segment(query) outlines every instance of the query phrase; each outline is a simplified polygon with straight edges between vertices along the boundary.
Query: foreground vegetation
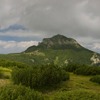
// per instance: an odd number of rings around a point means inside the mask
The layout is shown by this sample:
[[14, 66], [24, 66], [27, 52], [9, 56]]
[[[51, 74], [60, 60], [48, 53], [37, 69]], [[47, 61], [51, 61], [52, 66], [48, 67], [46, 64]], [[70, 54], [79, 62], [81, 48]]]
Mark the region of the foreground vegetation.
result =
[[[57, 60], [55, 61], [55, 65], [53, 64], [38, 66], [31, 67], [27, 66], [24, 66], [20, 64], [20, 68], [19, 65], [19, 64], [15, 66], [12, 67], [10, 64], [9, 67], [5, 66], [0, 67], [0, 100], [99, 100], [100, 98], [100, 86], [97, 81], [98, 80], [100, 79], [99, 74], [99, 69], [100, 67], [87, 66], [85, 65], [69, 64], [68, 66], [62, 66], [62, 67], [57, 65]], [[70, 73], [67, 72], [69, 71]], [[96, 82], [98, 83], [93, 83]], [[10, 61], [9, 63], [11, 63]]]
[[87, 76], [90, 75], [88, 76], [93, 75], [100, 75], [100, 67], [98, 66], [90, 66], [86, 65], [82, 64], [84, 65], [69, 63], [71, 64], [69, 64], [65, 67], [64, 67], [66, 71], [76, 73], [74, 74], [81, 75], [85, 75]]
[[19, 86], [17, 85], [12, 86], [14, 85], [10, 86], [2, 87], [0, 90], [0, 100], [44, 100], [44, 99], [41, 93], [38, 92], [30, 89], [30, 88], [25, 87], [20, 85]]
[[66, 71], [59, 67], [54, 65], [45, 65], [47, 66], [36, 67], [30, 68], [32, 67], [24, 68], [20, 68], [20, 69], [18, 68], [14, 69], [12, 73], [12, 79], [15, 84], [19, 84], [21, 83], [23, 85], [28, 86], [32, 88], [39, 88], [43, 87], [42, 88], [47, 86], [48, 87], [52, 87], [52, 86], [60, 83], [60, 82], [69, 80], [69, 75], [70, 74], [66, 73]]
[[58, 92], [50, 98], [52, 99], [50, 100], [100, 100], [100, 95], [99, 97], [100, 94], [97, 94], [92, 91], [82, 90], [73, 90], [73, 91], [59, 92]]
[[[70, 80], [68, 81], [66, 81], [57, 86], [55, 89], [48, 91], [47, 89], [45, 92], [41, 93], [36, 91], [36, 90], [28, 88], [28, 87], [26, 88], [25, 86], [17, 85], [3, 86], [1, 90], [0, 88], [1, 93], [0, 91], [0, 100], [11, 100], [15, 100], [16, 97], [16, 100], [99, 100], [100, 98], [100, 85], [92, 82], [88, 80], [92, 77], [88, 76], [82, 76], [76, 75], [72, 73], [70, 73]], [[6, 99], [7, 96], [9, 98], [9, 96], [13, 98], [13, 99], [10, 98], [10, 99]], [[32, 99], [34, 98], [36, 97], [36, 99]], [[6, 85], [9, 83], [4, 84]], [[10, 94], [10, 95], [7, 94], [11, 93]], [[28, 90], [28, 94], [27, 92]], [[4, 99], [1, 99], [2, 98]]]
[[93, 76], [90, 80], [90, 81], [100, 84], [100, 75], [95, 75], [97, 76]]

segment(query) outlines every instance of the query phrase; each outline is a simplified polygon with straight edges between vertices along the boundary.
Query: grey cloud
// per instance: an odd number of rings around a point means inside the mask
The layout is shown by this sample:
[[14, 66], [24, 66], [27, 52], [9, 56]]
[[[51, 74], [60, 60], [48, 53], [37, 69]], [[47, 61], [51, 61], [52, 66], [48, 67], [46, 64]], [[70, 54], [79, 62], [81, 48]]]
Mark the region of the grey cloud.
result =
[[[91, 38], [93, 38], [88, 42], [86, 44], [86, 48], [91, 42], [93, 46], [93, 40], [97, 41], [97, 39], [99, 44], [100, 42], [99, 43], [100, 33], [100, 0], [9, 0], [9, 2], [6, 0], [0, 0], [0, 7], [3, 9], [0, 9], [0, 20], [1, 26], [4, 26], [13, 24], [17, 23], [22, 25], [30, 29], [31, 30], [33, 35], [30, 36], [34, 36], [36, 33], [40, 34], [41, 37], [42, 33], [44, 37], [53, 36], [51, 35], [58, 34], [62, 34], [68, 36], [68, 37], [72, 37], [76, 39], [81, 38], [85, 41], [83, 43], [81, 39], [80, 42], [83, 44], [85, 44], [86, 37]], [[21, 36], [21, 34], [18, 35]], [[12, 32], [11, 35], [13, 34]], [[22, 35], [24, 34], [23, 32]], [[44, 35], [45, 33], [45, 36]]]
[[97, 37], [100, 31], [99, 24], [100, 26], [100, 18], [99, 14], [100, 14], [97, 9], [99, 8], [99, 0], [69, 0], [30, 0], [21, 0], [23, 1], [17, 0], [9, 0], [8, 7], [11, 10], [6, 11], [7, 10], [6, 4], [7, 0], [3, 0], [6, 2], [3, 2], [5, 6], [2, 8], [4, 8], [6, 16], [3, 16], [1, 24], [3, 21], [6, 25], [8, 22], [8, 25], [14, 23], [20, 23], [26, 26], [31, 30], [39, 32], [45, 32], [46, 34], [50, 34], [59, 33], [68, 34], [74, 36], [82, 35], [83, 36], [89, 35]]
[[[45, 32], [47, 34], [52, 34], [56, 33], [68, 34], [70, 36], [84, 36], [84, 37], [88, 35], [94, 37], [98, 38], [100, 30], [99, 26], [100, 24], [100, 16], [95, 14], [95, 9], [97, 9], [97, 6], [93, 6], [93, 4], [98, 3], [98, 0], [95, 0], [95, 3], [90, 1], [90, 0], [56, 0], [40, 0], [37, 4], [32, 6], [27, 9], [26, 10], [26, 16], [23, 17], [22, 15], [21, 19], [22, 23], [23, 23], [32, 30], [34, 31], [38, 31]], [[87, 11], [90, 10], [91, 12], [91, 14]], [[96, 16], [94, 17], [92, 17], [92, 14]], [[92, 7], [94, 10], [91, 11]], [[49, 8], [51, 9], [46, 9]], [[99, 5], [98, 6], [99, 8]]]
[[[13, 41], [0, 41], [0, 53], [12, 53], [13, 52], [14, 53], [23, 51], [28, 48], [28, 47], [33, 45], [37, 45], [39, 43], [36, 41], [23, 41], [19, 42]], [[18, 48], [19, 48], [19, 49], [18, 50]]]

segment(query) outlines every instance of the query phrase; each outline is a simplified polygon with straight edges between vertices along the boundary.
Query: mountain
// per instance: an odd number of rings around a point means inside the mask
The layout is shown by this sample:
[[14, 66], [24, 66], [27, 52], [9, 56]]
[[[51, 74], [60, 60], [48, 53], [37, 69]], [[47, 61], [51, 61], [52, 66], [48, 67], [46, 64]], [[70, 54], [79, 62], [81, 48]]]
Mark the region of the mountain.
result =
[[28, 48], [25, 52], [33, 52], [35, 50], [41, 50], [46, 49], [44, 50], [48, 49], [57, 50], [61, 50], [72, 49], [77, 50], [86, 49], [80, 45], [77, 41], [71, 38], [68, 38], [62, 35], [58, 34], [59, 35], [56, 35], [50, 38], [44, 38], [42, 42], [37, 45], [39, 46], [32, 46]]
[[36, 46], [32, 46], [28, 48], [23, 52], [16, 54], [0, 55], [0, 59], [5, 59], [13, 61], [21, 62], [31, 66], [39, 64], [38, 65], [48, 64], [52, 63], [59, 64], [61, 66], [65, 65], [71, 62], [72, 63], [78, 64], [95, 65], [100, 65], [100, 54], [94, 52], [85, 48], [78, 43], [75, 39], [64, 37], [66, 36], [61, 35], [57, 34], [59, 35], [56, 35], [50, 38], [44, 38], [42, 42], [41, 42]]
[[[32, 46], [28, 48], [28, 49], [23, 52], [26, 54], [36, 54], [34, 55], [40, 54], [45, 55], [43, 56], [45, 57], [40, 60], [46, 59], [43, 62], [45, 61], [45, 63], [49, 61], [52, 62], [57, 59], [58, 59], [58, 63], [60, 64], [68, 62], [78, 63], [83, 64], [87, 64], [91, 65], [92, 63], [92, 65], [96, 64], [96, 65], [100, 63], [100, 56], [99, 54], [85, 48], [78, 43], [75, 39], [66, 37], [62, 35], [58, 34], [59, 35], [56, 35], [50, 38], [44, 38], [43, 41], [38, 44], [38, 46]], [[93, 56], [96, 55], [96, 57]]]

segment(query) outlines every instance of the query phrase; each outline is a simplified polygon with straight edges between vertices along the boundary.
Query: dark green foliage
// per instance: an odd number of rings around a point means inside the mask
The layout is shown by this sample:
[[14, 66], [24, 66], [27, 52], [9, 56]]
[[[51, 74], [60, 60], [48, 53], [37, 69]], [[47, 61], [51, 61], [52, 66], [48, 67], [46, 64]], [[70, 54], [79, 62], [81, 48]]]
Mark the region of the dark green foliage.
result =
[[26, 64], [18, 62], [11, 61], [9, 60], [5, 60], [1, 59], [0, 62], [0, 66], [5, 67], [15, 67], [22, 68], [28, 65], [26, 65]]
[[95, 82], [100, 84], [100, 75], [95, 75], [97, 76], [93, 76], [90, 80], [90, 81]]
[[52, 96], [50, 100], [100, 100], [100, 94], [99, 93], [91, 92], [93, 91], [81, 90], [74, 90], [74, 91], [60, 92], [56, 93], [53, 97]]
[[13, 80], [15, 84], [20, 84], [21, 82], [22, 85], [31, 86], [32, 82], [31, 83], [32, 78], [32, 74], [34, 74], [34, 70], [31, 68], [25, 68], [21, 69], [19, 68], [15, 68], [17, 69], [13, 69], [12, 74], [12, 80]]
[[64, 67], [65, 70], [69, 72], [73, 72], [78, 75], [100, 75], [100, 67], [94, 66], [83, 65], [85, 64], [82, 65], [80, 64], [69, 63], [66, 67]]
[[73, 72], [77, 69], [83, 66], [80, 66], [82, 65], [71, 63], [69, 63], [65, 68], [65, 70], [69, 72]]
[[[34, 52], [37, 52], [35, 51], [26, 53], [14, 54], [4, 55], [0, 55], [0, 59], [3, 59], [11, 61], [20, 62], [27, 64], [25, 65], [33, 66], [34, 64], [37, 65], [43, 65], [43, 64], [47, 65], [49, 62], [49, 64], [53, 62], [54, 62], [55, 58], [58, 57], [59, 61], [58, 65], [60, 66], [64, 65], [66, 60], [69, 62], [71, 61], [73, 63], [81, 64], [85, 64], [89, 65], [93, 62], [90, 61], [90, 59], [93, 55], [93, 52], [87, 51], [89, 50], [84, 50], [78, 51], [78, 52], [73, 49], [59, 50], [58, 49], [56, 50], [49, 49], [47, 50], [41, 49], [43, 50], [38, 50], [38, 52], [36, 53], [42, 53], [45, 55], [43, 56], [44, 55], [39, 55]], [[34, 62], [32, 61], [33, 59], [34, 61]]]
[[29, 88], [19, 85], [20, 86], [15, 85], [13, 86], [8, 86], [0, 88], [0, 100], [44, 100], [44, 99], [41, 93], [40, 93], [36, 91], [32, 90]]
[[79, 68], [74, 71], [75, 74], [82, 75], [100, 75], [100, 67], [87, 66], [83, 66]]
[[68, 74], [61, 68], [57, 66], [51, 65], [46, 65], [48, 66], [44, 66], [35, 68], [32, 68], [28, 67], [30, 68], [18, 69], [18, 68], [13, 71], [12, 74], [12, 80], [13, 80], [15, 84], [19, 84], [21, 83], [23, 85], [28, 86], [32, 88], [37, 88], [41, 87], [50, 86], [57, 84], [58, 84], [63, 81], [69, 80], [69, 74]]
[[51, 85], [61, 83], [59, 82], [69, 80], [69, 74], [67, 73], [61, 68], [57, 66], [53, 65], [49, 65], [41, 67], [42, 76], [42, 80], [41, 80], [43, 85], [46, 86], [47, 85]]

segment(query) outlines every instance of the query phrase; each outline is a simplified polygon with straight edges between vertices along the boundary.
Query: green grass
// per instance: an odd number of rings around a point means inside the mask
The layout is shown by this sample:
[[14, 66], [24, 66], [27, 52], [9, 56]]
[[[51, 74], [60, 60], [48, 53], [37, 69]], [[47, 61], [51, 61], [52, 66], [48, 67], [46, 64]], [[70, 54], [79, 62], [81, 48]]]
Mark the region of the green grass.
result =
[[43, 94], [48, 98], [50, 98], [50, 100], [99, 100], [100, 98], [100, 85], [92, 82], [90, 81], [89, 81], [92, 76], [82, 76], [76, 75], [72, 73], [70, 73], [70, 80], [68, 82], [64, 82], [61, 84], [54, 90], [48, 92], [48, 91]]
[[[49, 91], [47, 87], [47, 91], [45, 88], [45, 91], [42, 91], [45, 98], [47, 98], [44, 100], [99, 100], [100, 98], [100, 85], [96, 83], [94, 83], [90, 81], [89, 81], [92, 76], [84, 76], [76, 75], [72, 73], [70, 73], [70, 80], [62, 83], [58, 85], [57, 86], [52, 88]], [[9, 79], [0, 79], [0, 87], [5, 86], [13, 83], [12, 82], [10, 79]], [[3, 69], [1, 70], [11, 72], [11, 69], [6, 69], [1, 67], [0, 69]]]
[[63, 63], [67, 60], [69, 61], [73, 61], [74, 63], [85, 64], [91, 64], [92, 62], [91, 63], [90, 58], [94, 55], [92, 54], [94, 53], [87, 50], [83, 50], [77, 51], [71, 49], [63, 50], [53, 50], [49, 49], [51, 50], [42, 50], [38, 52], [34, 51], [34, 52], [23, 53], [13, 54], [2, 55], [4, 54], [1, 55], [0, 53], [0, 59], [2, 59], [14, 61], [24, 63], [31, 66], [34, 64], [32, 63], [42, 65], [42, 64], [46, 64], [54, 62], [54, 61], [56, 58], [57, 56], [58, 58], [58, 65], [60, 65], [65, 64]]
[[[72, 73], [70, 73], [70, 80], [57, 85], [57, 86], [50, 89], [50, 91], [48, 90], [42, 91], [45, 93], [50, 93], [50, 94], [54, 93], [58, 91], [70, 91], [80, 89], [84, 89], [94, 91], [98, 93], [99, 92], [100, 94], [100, 85], [96, 83], [91, 82], [90, 79], [92, 76], [84, 76], [76, 75]], [[1, 71], [5, 72], [3, 73], [6, 74], [10, 75], [10, 74], [12, 70], [7, 68], [0, 67], [0, 71]], [[10, 82], [11, 80], [8, 79], [8, 80], [4, 80], [7, 81], [9, 80]], [[4, 82], [3, 78], [1, 81], [3, 81]]]
[[91, 77], [89, 76], [84, 76], [76, 75], [72, 73], [69, 75], [71, 75], [71, 79], [70, 80], [67, 84], [68, 88], [71, 90], [84, 89], [94, 91], [98, 93], [99, 91], [100, 93], [100, 85], [92, 82], [90, 80]]
[[77, 90], [69, 91], [63, 91], [55, 93], [54, 95], [49, 97], [49, 100], [100, 100], [100, 93], [96, 93], [93, 91], [92, 91], [81, 89]]
[[60, 84], [56, 87], [54, 88], [56, 89], [52, 89], [52, 90], [48, 92], [48, 90], [44, 92], [50, 94], [52, 94], [50, 95], [54, 94], [59, 91], [69, 91], [80, 90], [81, 89], [82, 90], [93, 91], [97, 93], [100, 93], [100, 85], [96, 83], [91, 82], [90, 79], [92, 76], [82, 76], [76, 75], [72, 73], [70, 73], [70, 80], [62, 83]]

